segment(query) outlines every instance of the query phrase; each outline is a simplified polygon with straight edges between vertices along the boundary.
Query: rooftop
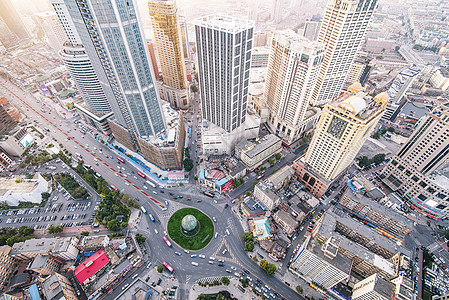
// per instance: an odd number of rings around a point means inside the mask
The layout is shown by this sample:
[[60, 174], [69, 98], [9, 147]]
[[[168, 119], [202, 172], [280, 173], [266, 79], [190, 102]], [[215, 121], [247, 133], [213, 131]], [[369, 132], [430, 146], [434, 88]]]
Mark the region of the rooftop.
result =
[[98, 251], [83, 262], [78, 266], [76, 268], [74, 273], [79, 282], [82, 284], [103, 267], [110, 261], [104, 252], [105, 251], [101, 249]]
[[318, 244], [310, 243], [310, 241], [306, 249], [321, 259], [332, 265], [347, 274], [350, 274], [350, 272], [352, 264], [352, 259], [349, 258], [339, 253], [338, 252], [334, 258], [330, 258], [324, 254], [322, 250], [320, 245]]
[[267, 181], [269, 181], [276, 187], [294, 174], [294, 170], [292, 169], [290, 165], [286, 165], [275, 173], [273, 174], [267, 178]]
[[425, 105], [419, 102], [412, 102], [408, 101], [402, 108], [400, 114], [404, 114], [405, 116], [413, 118], [418, 120], [426, 116], [429, 112]]
[[[322, 223], [320, 228], [318, 232], [325, 237], [329, 237], [338, 234], [335, 232], [335, 228], [338, 222], [349, 228], [372, 241], [377, 244], [389, 251], [393, 253], [402, 253], [410, 257], [412, 253], [408, 249], [383, 235], [377, 232], [367, 225], [361, 223], [352, 218], [346, 214], [341, 214], [337, 215], [334, 211], [329, 210], [324, 214]], [[357, 250], [357, 248], [352, 247], [352, 249]], [[352, 243], [348, 242], [347, 244], [349, 245]], [[345, 236], [343, 239], [347, 239]]]
[[265, 213], [266, 209], [264, 209], [263, 205], [262, 205], [252, 197], [249, 197], [249, 199], [243, 202], [242, 205], [247, 209], [250, 214], [261, 214]]
[[64, 294], [60, 283], [58, 278], [56, 274], [53, 274], [48, 277], [42, 283], [42, 291], [44, 294], [46, 299], [50, 300], [63, 299], [64, 299]]
[[32, 265], [31, 263], [30, 269], [35, 270], [41, 270], [46, 264], [46, 263], [49, 258], [49, 256], [47, 255], [37, 255], [33, 260]]
[[256, 237], [257, 239], [261, 240], [267, 238], [271, 236], [271, 227], [267, 218], [265, 217], [261, 217], [263, 218], [254, 218], [253, 221], [255, 227]]
[[12, 247], [12, 249], [10, 255], [14, 256], [15, 255], [19, 255], [26, 252], [36, 252], [39, 254], [47, 254], [49, 250], [51, 250], [53, 246], [54, 246], [58, 239], [59, 238], [41, 238], [39, 239], [33, 239], [27, 240], [23, 242], [15, 243]]
[[255, 24], [254, 21], [246, 19], [223, 15], [217, 14], [207, 16], [201, 17], [194, 20], [195, 25], [203, 26], [205, 27], [227, 32], [232, 33], [237, 33], [241, 31], [246, 30], [250, 28], [254, 28]]
[[259, 154], [264, 151], [268, 148], [277, 143], [281, 140], [280, 138], [273, 134], [268, 134], [270, 135], [267, 135], [263, 138], [249, 146], [247, 150], [243, 150], [243, 154], [247, 156], [251, 159], [252, 159]]
[[298, 221], [296, 221], [292, 215], [285, 211], [281, 209], [274, 214], [278, 217], [290, 227], [295, 227], [298, 225]]

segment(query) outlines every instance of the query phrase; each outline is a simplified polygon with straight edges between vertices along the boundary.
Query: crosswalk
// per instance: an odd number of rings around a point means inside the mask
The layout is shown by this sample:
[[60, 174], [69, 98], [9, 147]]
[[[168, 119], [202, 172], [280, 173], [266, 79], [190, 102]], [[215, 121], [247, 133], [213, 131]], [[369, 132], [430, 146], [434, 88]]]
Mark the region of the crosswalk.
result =
[[234, 277], [232, 276], [213, 276], [209, 277], [205, 277], [198, 280], [196, 281], [199, 282], [202, 284], [206, 283], [206, 282], [213, 285], [214, 281], [218, 281], [220, 283], [222, 278], [225, 277], [229, 278], [227, 279], [231, 279]]

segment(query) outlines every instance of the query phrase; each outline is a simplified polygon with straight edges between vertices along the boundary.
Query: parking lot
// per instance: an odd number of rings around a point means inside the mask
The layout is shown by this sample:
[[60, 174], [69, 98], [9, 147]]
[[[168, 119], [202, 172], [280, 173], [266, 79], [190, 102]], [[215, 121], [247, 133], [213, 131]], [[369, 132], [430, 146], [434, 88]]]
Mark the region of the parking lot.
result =
[[[90, 199], [82, 200], [74, 200], [66, 190], [61, 187], [54, 191], [44, 207], [37, 207], [31, 208], [13, 209], [0, 211], [0, 226], [4, 227], [17, 228], [21, 226], [27, 226], [39, 230], [47, 229], [51, 226], [56, 226], [60, 225], [66, 228], [81, 226], [88, 226], [93, 224], [95, 214], [101, 199], [98, 195], [94, 194], [93, 190], [82, 180], [77, 180], [79, 184], [88, 189], [91, 195]], [[38, 168], [45, 172], [51, 171], [52, 174], [68, 171], [68, 167], [60, 162], [55, 162]], [[73, 171], [69, 170], [70, 174]]]

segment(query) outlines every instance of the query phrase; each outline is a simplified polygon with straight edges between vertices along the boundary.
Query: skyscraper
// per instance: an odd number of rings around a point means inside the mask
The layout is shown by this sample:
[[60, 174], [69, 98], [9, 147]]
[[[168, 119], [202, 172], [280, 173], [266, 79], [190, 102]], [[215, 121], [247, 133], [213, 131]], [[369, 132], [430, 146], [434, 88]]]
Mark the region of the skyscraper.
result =
[[231, 133], [245, 121], [246, 116], [250, 67], [254, 25], [254, 21], [227, 16], [212, 15], [195, 19], [195, 31], [198, 62], [199, 86], [203, 118]]
[[320, 70], [316, 84], [314, 88], [311, 103], [316, 106], [321, 106], [332, 100], [340, 94], [343, 85], [352, 63], [363, 39], [370, 23], [374, 12], [377, 7], [377, 0], [329, 0], [323, 17], [318, 39], [318, 41], [325, 45], [325, 57]]
[[449, 193], [447, 188], [449, 180], [446, 175], [447, 165], [447, 160], [449, 157], [449, 107], [446, 105], [442, 105], [433, 110], [420, 124], [409, 139], [385, 167], [381, 175], [383, 182], [405, 199], [410, 200], [411, 206], [433, 218], [442, 218], [444, 215], [449, 216]]
[[325, 191], [331, 182], [336, 178], [352, 163], [360, 149], [380, 119], [385, 110], [386, 105], [389, 99], [388, 94], [384, 92], [372, 98], [364, 93], [360, 84], [358, 82], [350, 87], [346, 92], [324, 106], [324, 108], [311, 142], [305, 155], [294, 163], [293, 167], [300, 180], [304, 182], [307, 188], [320, 197]]
[[185, 109], [188, 108], [188, 94], [186, 89], [187, 85], [186, 72], [184, 62], [184, 58], [181, 32], [178, 20], [176, 2], [171, 0], [150, 0], [148, 4], [154, 36], [155, 45], [159, 59], [160, 68], [162, 75], [163, 83], [168, 87], [163, 89], [164, 93], [161, 96], [169, 95], [166, 100], [170, 102], [172, 107]]
[[324, 56], [323, 45], [317, 42], [313, 42], [295, 33], [291, 29], [273, 34], [272, 41], [265, 84], [264, 99], [270, 111], [269, 125], [274, 133], [282, 138], [289, 145], [298, 138], [302, 133], [302, 127], [308, 105], [319, 68]]
[[0, 16], [6, 24], [9, 29], [20, 39], [25, 39], [31, 37], [23, 22], [10, 0], [0, 0]]
[[[67, 40], [60, 44], [59, 56], [69, 71], [79, 92], [86, 104], [88, 109], [95, 114], [102, 113], [109, 113], [111, 110], [107, 97], [102, 86], [83, 45], [80, 37], [74, 24], [64, 0], [52, 0], [51, 3], [62, 27], [65, 32], [65, 36]], [[70, 7], [74, 7], [74, 3], [70, 3]]]
[[155, 136], [165, 131], [165, 124], [161, 105], [159, 100], [148, 51], [139, 18], [135, 1], [129, 0], [106, 1], [94, 0], [64, 0], [68, 8], [83, 45], [95, 71], [104, 89], [114, 115], [114, 121], [128, 133], [128, 137], [124, 134], [116, 137], [122, 141], [128, 147], [137, 149], [137, 137], [146, 138]]
[[44, 11], [46, 12], [36, 13], [33, 17], [37, 26], [41, 28], [47, 37], [47, 41], [55, 53], [58, 53], [61, 49], [63, 44], [67, 39], [67, 37], [64, 28], [57, 15], [54, 11]]

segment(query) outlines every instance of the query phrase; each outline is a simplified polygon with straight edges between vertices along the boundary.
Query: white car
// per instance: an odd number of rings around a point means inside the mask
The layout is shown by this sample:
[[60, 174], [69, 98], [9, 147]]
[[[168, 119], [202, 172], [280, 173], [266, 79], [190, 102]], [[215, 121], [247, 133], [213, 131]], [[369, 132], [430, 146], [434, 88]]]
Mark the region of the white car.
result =
[[200, 265], [196, 262], [191, 262], [192, 265], [196, 266]]
[[144, 185], [143, 187], [144, 189], [148, 189], [148, 187]]
[[158, 234], [158, 233], [157, 229], [154, 229], [155, 233]]
[[124, 183], [128, 186], [131, 185], [127, 182]]

